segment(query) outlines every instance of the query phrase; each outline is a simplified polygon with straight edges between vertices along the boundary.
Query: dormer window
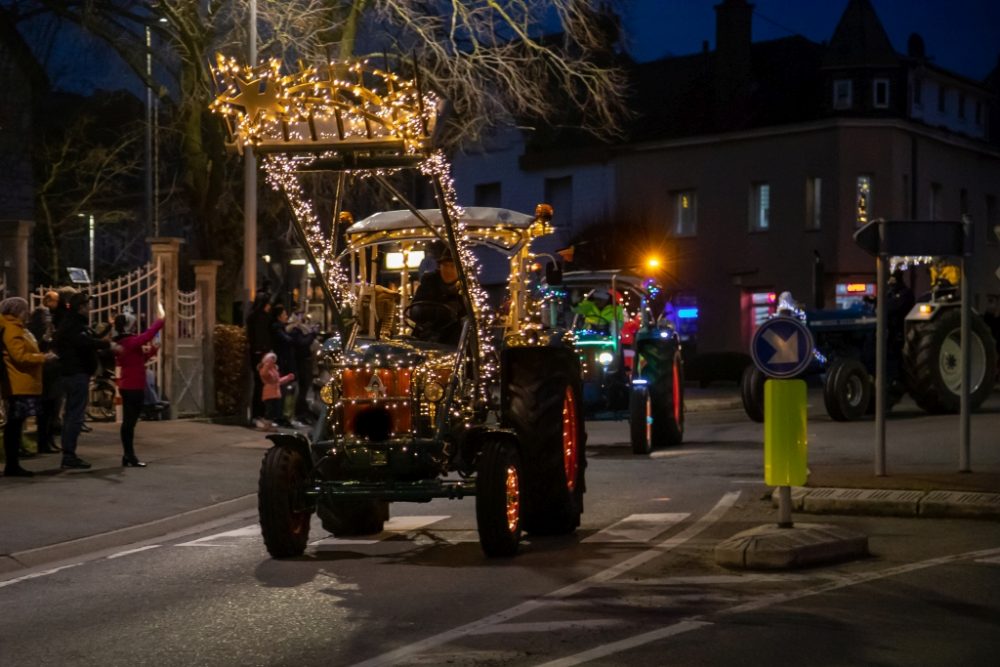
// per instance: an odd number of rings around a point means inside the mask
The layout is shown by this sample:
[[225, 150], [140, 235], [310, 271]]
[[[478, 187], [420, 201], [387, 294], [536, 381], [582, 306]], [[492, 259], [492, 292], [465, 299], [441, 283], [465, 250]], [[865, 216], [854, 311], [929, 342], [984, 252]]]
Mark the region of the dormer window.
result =
[[873, 106], [876, 108], [889, 108], [889, 79], [875, 79], [873, 83]]
[[946, 89], [942, 84], [938, 89], [938, 111], [943, 112], [946, 110]]
[[852, 106], [852, 81], [848, 79], [840, 79], [833, 82], [833, 105], [834, 109], [850, 109]]
[[917, 78], [914, 80], [913, 91], [913, 102], [915, 106], [920, 107], [922, 104], [922, 79]]

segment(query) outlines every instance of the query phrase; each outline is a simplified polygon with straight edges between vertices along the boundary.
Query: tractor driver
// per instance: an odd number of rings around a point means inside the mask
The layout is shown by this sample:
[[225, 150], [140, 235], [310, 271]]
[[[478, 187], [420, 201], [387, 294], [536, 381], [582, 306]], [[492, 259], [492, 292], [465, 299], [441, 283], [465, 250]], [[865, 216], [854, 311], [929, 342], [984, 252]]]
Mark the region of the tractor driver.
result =
[[438, 342], [450, 345], [457, 345], [461, 334], [462, 319], [467, 315], [455, 260], [449, 248], [445, 247], [438, 255], [436, 270], [425, 273], [415, 294], [409, 316], [415, 323], [414, 336], [423, 340]]
[[617, 320], [617, 330], [621, 331], [624, 320], [624, 310], [619, 303], [612, 304], [612, 294], [605, 288], [595, 288], [574, 308], [575, 312], [583, 316], [587, 326], [596, 331], [606, 331], [610, 330], [612, 323]]

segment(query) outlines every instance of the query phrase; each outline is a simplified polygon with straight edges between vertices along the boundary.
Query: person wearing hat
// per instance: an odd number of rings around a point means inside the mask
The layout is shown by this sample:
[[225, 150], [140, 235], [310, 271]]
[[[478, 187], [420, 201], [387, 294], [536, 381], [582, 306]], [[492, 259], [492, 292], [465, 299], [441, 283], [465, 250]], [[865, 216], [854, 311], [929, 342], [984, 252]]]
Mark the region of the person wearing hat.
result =
[[606, 288], [596, 288], [589, 293], [574, 309], [578, 314], [582, 315], [588, 328], [598, 331], [604, 331], [609, 330], [613, 322], [617, 319], [619, 332], [624, 321], [624, 310], [620, 304], [613, 304], [611, 294]]
[[409, 312], [409, 316], [415, 323], [414, 336], [424, 340], [439, 342], [449, 345], [457, 345], [461, 332], [461, 321], [466, 314], [466, 310], [457, 268], [450, 248], [445, 247], [437, 257], [437, 269], [424, 274], [413, 300], [413, 306]]
[[139, 460], [134, 452], [134, 433], [143, 405], [146, 383], [146, 361], [157, 354], [157, 347], [148, 345], [163, 327], [165, 321], [160, 317], [142, 334], [137, 333], [135, 316], [130, 313], [123, 313], [116, 316], [114, 323], [115, 360], [119, 369], [118, 380], [118, 390], [122, 400], [123, 418], [120, 433], [123, 450], [122, 467], [146, 467], [146, 463]]
[[88, 469], [92, 466], [77, 456], [76, 451], [79, 435], [82, 430], [89, 393], [90, 378], [98, 368], [97, 351], [110, 348], [110, 341], [97, 336], [89, 327], [90, 297], [81, 291], [70, 296], [69, 308], [58, 327], [54, 338], [55, 350], [60, 360], [60, 369], [65, 395], [65, 409], [61, 445], [63, 452], [61, 467], [65, 469]]

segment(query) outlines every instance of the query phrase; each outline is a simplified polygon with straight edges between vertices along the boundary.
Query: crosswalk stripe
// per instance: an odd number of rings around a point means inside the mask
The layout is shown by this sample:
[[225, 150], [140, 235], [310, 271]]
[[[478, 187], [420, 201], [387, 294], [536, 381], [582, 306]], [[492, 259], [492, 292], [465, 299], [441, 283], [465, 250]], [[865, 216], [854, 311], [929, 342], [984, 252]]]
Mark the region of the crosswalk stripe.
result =
[[656, 514], [633, 514], [613, 524], [582, 540], [585, 543], [613, 543], [636, 542], [648, 542], [678, 523], [689, 517], [689, 513], [658, 513]]
[[450, 518], [450, 515], [425, 515], [423, 516], [402, 516], [392, 517], [386, 522], [382, 533], [368, 537], [358, 538], [341, 538], [329, 536], [310, 543], [314, 546], [341, 545], [368, 545], [375, 544], [396, 534], [403, 534], [418, 531], [440, 521]]
[[576, 620], [543, 622], [509, 623], [499, 624], [478, 628], [468, 634], [472, 635], [499, 634], [542, 633], [620, 626], [626, 622], [622, 619], [580, 619]]
[[179, 544], [177, 546], [233, 546], [238, 543], [236, 538], [254, 537], [260, 535], [260, 529], [258, 525], [255, 524], [204, 537], [191, 541]]

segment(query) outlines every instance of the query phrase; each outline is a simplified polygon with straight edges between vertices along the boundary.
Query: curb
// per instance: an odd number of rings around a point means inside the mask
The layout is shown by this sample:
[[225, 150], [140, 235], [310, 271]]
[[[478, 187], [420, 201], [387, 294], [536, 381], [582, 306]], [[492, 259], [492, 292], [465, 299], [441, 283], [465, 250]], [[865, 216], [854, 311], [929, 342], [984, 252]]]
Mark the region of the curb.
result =
[[75, 557], [84, 554], [130, 544], [175, 532], [209, 521], [256, 508], [258, 495], [254, 493], [167, 517], [94, 535], [8, 554], [0, 555], [0, 574], [6, 574], [19, 570]]
[[[808, 514], [843, 514], [902, 517], [953, 518], [973, 518], [991, 520], [1000, 520], [1000, 493], [986, 493], [942, 490], [920, 491], [895, 489], [820, 488], [792, 487], [792, 510]], [[777, 488], [772, 493], [772, 504], [777, 505]]]

